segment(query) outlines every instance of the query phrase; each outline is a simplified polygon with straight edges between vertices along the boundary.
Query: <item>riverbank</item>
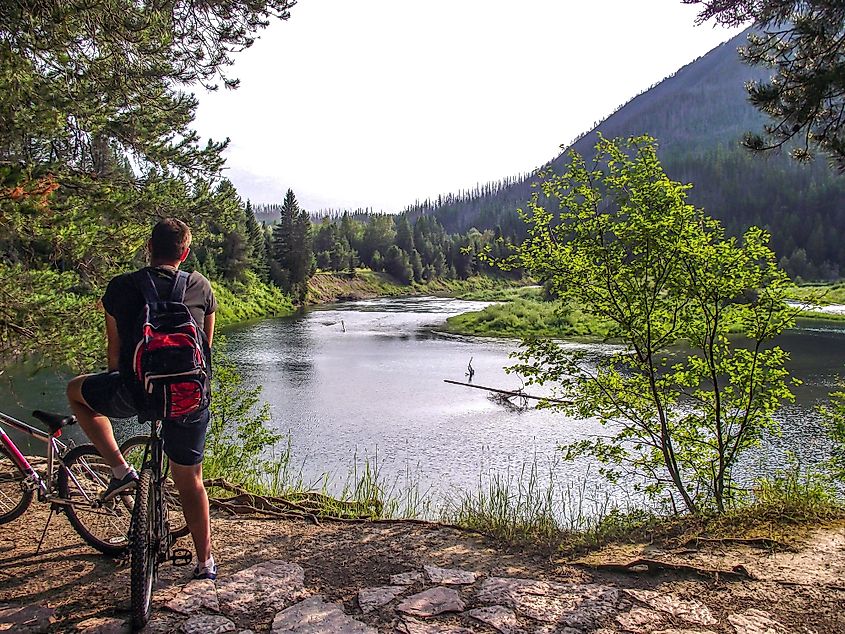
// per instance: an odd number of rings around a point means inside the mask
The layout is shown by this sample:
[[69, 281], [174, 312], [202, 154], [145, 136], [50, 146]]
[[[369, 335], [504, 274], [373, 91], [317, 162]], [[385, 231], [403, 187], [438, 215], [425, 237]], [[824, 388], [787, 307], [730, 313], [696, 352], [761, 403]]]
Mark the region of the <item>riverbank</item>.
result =
[[[292, 632], [308, 621], [311, 631], [338, 631], [338, 621], [355, 633], [494, 633], [498, 631], [552, 632], [709, 632], [713, 634], [744, 634], [753, 632], [833, 634], [845, 630], [845, 524], [840, 522], [799, 531], [792, 546], [700, 540], [618, 544], [575, 558], [529, 546], [511, 547], [474, 533], [443, 526], [403, 522], [313, 523], [301, 520], [269, 520], [216, 517], [212, 520], [215, 555], [221, 567], [217, 581], [189, 582], [189, 568], [161, 566], [148, 632], [201, 631], [265, 631]], [[30, 531], [46, 522], [46, 505], [36, 505], [23, 517], [4, 527], [0, 584], [1, 618], [29, 620], [15, 632], [127, 632], [129, 572], [127, 565], [100, 556], [84, 546], [61, 517], [52, 522], [40, 554], [36, 554]], [[625, 567], [638, 559], [650, 564]]]
[[372, 299], [380, 297], [394, 297], [427, 295], [456, 297], [470, 299], [477, 299], [477, 297], [463, 297], [470, 294], [488, 293], [503, 289], [524, 286], [525, 282], [484, 276], [474, 276], [465, 280], [436, 279], [427, 282], [402, 285], [386, 273], [372, 271], [368, 269], [356, 269], [355, 275], [317, 272], [309, 281], [308, 305], [333, 303], [343, 301]]

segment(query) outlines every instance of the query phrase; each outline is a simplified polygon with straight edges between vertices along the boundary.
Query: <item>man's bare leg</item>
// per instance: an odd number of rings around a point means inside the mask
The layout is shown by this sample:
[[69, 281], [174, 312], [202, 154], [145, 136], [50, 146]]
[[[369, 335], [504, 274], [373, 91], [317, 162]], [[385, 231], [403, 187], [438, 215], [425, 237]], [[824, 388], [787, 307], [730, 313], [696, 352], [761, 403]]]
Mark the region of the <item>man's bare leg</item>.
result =
[[92, 442], [108, 465], [114, 469], [128, 466], [116, 442], [110, 419], [92, 410], [83, 397], [81, 391], [82, 382], [90, 375], [82, 375], [71, 380], [67, 388], [67, 395], [71, 409], [76, 416], [78, 423], [88, 438]]
[[201, 565], [211, 557], [211, 542], [209, 508], [207, 493], [203, 484], [202, 471], [202, 464], [188, 466], [176, 464], [170, 461], [171, 474], [179, 494], [185, 519], [193, 540], [198, 560]]

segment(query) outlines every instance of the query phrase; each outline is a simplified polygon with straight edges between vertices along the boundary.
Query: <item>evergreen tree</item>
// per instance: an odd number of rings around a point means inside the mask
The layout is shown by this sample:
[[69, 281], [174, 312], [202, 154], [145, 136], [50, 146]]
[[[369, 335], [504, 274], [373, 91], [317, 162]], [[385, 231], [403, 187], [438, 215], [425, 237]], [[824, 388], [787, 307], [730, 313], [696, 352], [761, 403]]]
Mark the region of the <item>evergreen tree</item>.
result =
[[271, 265], [271, 275], [275, 283], [298, 299], [302, 304], [307, 294], [307, 281], [313, 272], [315, 264], [312, 250], [311, 227], [307, 212], [300, 208], [293, 191], [289, 189], [282, 204], [280, 221], [273, 227], [273, 265]]

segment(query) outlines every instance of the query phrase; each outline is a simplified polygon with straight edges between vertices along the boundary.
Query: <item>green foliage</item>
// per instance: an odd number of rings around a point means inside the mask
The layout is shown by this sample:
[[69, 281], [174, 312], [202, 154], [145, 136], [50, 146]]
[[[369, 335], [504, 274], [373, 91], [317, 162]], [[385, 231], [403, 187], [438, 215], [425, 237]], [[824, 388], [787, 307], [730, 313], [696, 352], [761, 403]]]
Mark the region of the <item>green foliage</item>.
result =
[[832, 451], [827, 465], [831, 476], [845, 483], [845, 392], [841, 389], [830, 393], [829, 402], [818, 407], [828, 436], [832, 443]]
[[147, 3], [128, 0], [3, 3], [0, 7], [0, 270], [0, 297], [0, 358], [38, 353], [45, 361], [91, 363], [102, 327], [90, 308], [111, 276], [142, 264], [143, 248], [154, 220], [173, 215], [191, 224], [198, 251], [207, 240], [207, 253], [193, 259], [204, 271], [233, 280], [241, 279], [251, 265], [239, 227], [240, 203], [229, 184], [216, 182], [226, 142], [203, 142], [191, 128], [198, 99], [191, 93], [197, 82], [209, 87], [218, 80], [231, 87], [237, 83], [225, 74], [233, 53], [249, 46], [270, 18], [287, 18], [288, 0]]
[[225, 343], [218, 337], [213, 350], [213, 366], [211, 416], [206, 442], [206, 452], [203, 464], [204, 476], [210, 478], [223, 478], [238, 483], [258, 483], [274, 469], [273, 464], [266, 458], [267, 454], [283, 437], [266, 426], [270, 419], [269, 404], [260, 402], [261, 386], [247, 387], [235, 364], [225, 354]]
[[517, 298], [504, 303], [491, 305], [480, 311], [466, 313], [448, 318], [444, 329], [451, 333], [486, 336], [525, 338], [533, 337], [562, 338], [584, 337], [605, 338], [609, 332], [609, 324], [593, 317], [575, 306], [558, 302], [545, 302], [538, 299], [527, 299]]
[[[602, 473], [613, 481], [624, 477], [650, 494], [676, 496], [688, 511], [725, 510], [738, 496], [731, 472], [740, 456], [768, 433], [778, 433], [773, 415], [783, 400], [791, 399], [784, 362], [787, 354], [769, 342], [792, 323], [792, 314], [783, 301], [789, 281], [777, 267], [764, 232], [753, 228], [740, 240], [725, 237], [721, 225], [685, 202], [685, 187], [670, 180], [661, 169], [653, 139], [644, 136], [623, 142], [600, 139], [592, 163], [572, 152], [567, 173], [548, 176], [541, 184], [543, 194], [555, 204], [555, 213], [534, 202], [525, 216], [530, 235], [511, 262], [530, 270], [537, 278], [547, 280], [554, 295], [611, 324], [609, 334], [625, 344], [626, 350], [591, 361], [548, 340], [526, 341], [514, 369], [533, 383], [551, 383], [575, 403], [564, 408], [581, 417], [597, 417], [608, 429], [608, 435], [575, 443], [565, 448], [568, 459], [587, 453], [602, 463]], [[727, 337], [738, 325], [743, 337]]]
[[281, 290], [273, 285], [259, 281], [254, 273], [247, 273], [245, 282], [237, 282], [228, 285], [218, 282], [211, 282], [218, 302], [217, 323], [222, 326], [269, 316], [281, 316], [292, 314], [294, 310], [290, 297], [281, 292]]

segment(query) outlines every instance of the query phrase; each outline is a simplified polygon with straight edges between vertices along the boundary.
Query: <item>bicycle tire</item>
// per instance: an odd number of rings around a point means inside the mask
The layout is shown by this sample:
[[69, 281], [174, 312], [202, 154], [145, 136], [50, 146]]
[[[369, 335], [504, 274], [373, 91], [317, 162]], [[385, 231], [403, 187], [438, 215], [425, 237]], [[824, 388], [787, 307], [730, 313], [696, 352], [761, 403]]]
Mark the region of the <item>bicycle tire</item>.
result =
[[157, 543], [155, 538], [156, 528], [156, 502], [151, 469], [144, 469], [141, 473], [136, 492], [130, 543], [130, 576], [131, 610], [134, 630], [139, 630], [145, 626], [151, 614], [152, 592], [156, 574], [158, 561]]
[[67, 518], [73, 527], [84, 541], [103, 554], [115, 557], [123, 555], [127, 551], [129, 544], [128, 536], [131, 519], [133, 501], [130, 494], [119, 495], [108, 502], [101, 504], [95, 504], [107, 486], [112, 476], [112, 470], [93, 445], [80, 445], [70, 450], [62, 457], [63, 467], [59, 469], [57, 483], [60, 496], [71, 503], [65, 507]]
[[[167, 518], [170, 531], [174, 538], [179, 538], [189, 535], [189, 530], [183, 514], [178, 492], [172, 479], [168, 478], [165, 482], [164, 491], [168, 516]], [[130, 438], [123, 443], [120, 448], [122, 453], [129, 464], [133, 466], [140, 473], [145, 450], [151, 437], [143, 435], [138, 435]]]
[[4, 524], [15, 520], [27, 510], [33, 498], [33, 491], [25, 486], [25, 476], [18, 468], [5, 449], [0, 448], [0, 524]]

